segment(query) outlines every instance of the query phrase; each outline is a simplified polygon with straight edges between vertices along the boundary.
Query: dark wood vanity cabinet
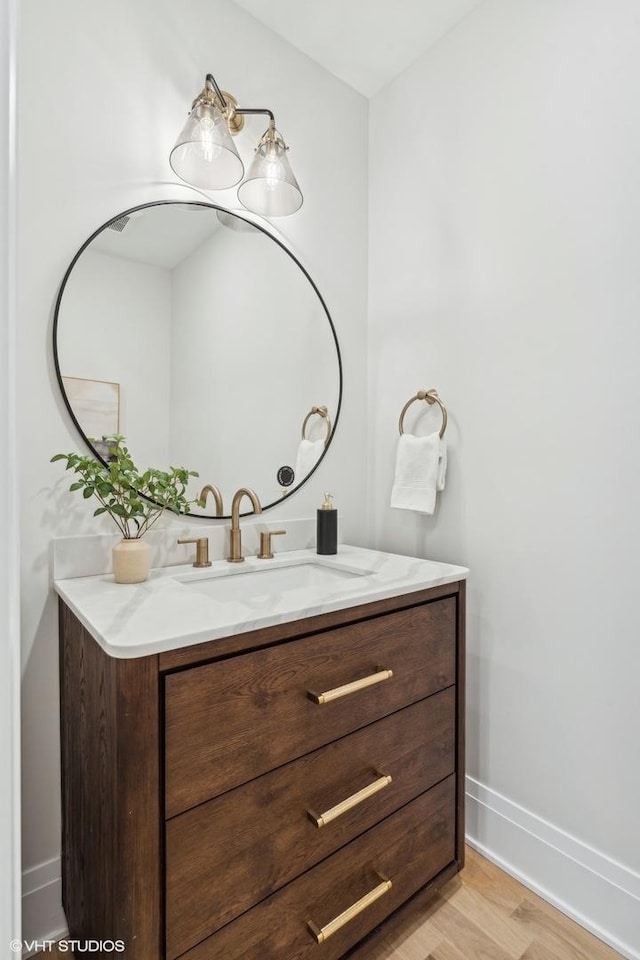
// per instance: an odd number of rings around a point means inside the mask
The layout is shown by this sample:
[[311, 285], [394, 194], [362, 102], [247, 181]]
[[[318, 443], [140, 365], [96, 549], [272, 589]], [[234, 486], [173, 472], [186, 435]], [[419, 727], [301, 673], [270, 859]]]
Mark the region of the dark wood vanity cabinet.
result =
[[63, 901], [72, 938], [124, 941], [129, 960], [336, 960], [347, 955], [365, 958], [382, 922], [416, 895], [425, 898], [464, 865], [464, 581], [136, 660], [108, 657], [64, 603], [60, 602], [63, 832]]

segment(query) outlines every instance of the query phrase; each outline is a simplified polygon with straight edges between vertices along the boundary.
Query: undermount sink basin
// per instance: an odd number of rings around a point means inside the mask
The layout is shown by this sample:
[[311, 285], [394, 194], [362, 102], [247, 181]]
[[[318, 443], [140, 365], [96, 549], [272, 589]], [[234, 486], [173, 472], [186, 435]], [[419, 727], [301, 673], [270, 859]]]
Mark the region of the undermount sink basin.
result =
[[286, 592], [319, 588], [332, 588], [342, 582], [369, 575], [372, 571], [316, 562], [310, 560], [300, 563], [268, 567], [269, 561], [264, 561], [264, 568], [239, 566], [228, 570], [175, 578], [191, 589], [221, 602], [238, 600], [251, 601], [267, 599], [275, 594]]

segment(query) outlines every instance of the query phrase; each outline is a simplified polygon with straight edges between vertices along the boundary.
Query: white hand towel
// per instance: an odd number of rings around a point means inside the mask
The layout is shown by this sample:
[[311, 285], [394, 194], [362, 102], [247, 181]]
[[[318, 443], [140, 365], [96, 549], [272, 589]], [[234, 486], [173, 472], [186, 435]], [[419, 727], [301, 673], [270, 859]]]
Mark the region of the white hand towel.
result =
[[302, 439], [298, 449], [295, 466], [295, 484], [301, 482], [310, 472], [315, 466], [324, 450], [324, 439], [313, 441]]
[[436, 491], [444, 488], [446, 465], [446, 449], [440, 440], [439, 433], [435, 432], [429, 436], [417, 437], [410, 434], [403, 434], [399, 437], [396, 460], [396, 471], [391, 497], [391, 508], [405, 509], [432, 515], [435, 509]]
[[445, 443], [441, 438], [439, 448], [439, 452], [438, 473], [436, 485], [437, 492], [443, 491], [445, 487], [445, 481], [447, 465], [447, 448]]

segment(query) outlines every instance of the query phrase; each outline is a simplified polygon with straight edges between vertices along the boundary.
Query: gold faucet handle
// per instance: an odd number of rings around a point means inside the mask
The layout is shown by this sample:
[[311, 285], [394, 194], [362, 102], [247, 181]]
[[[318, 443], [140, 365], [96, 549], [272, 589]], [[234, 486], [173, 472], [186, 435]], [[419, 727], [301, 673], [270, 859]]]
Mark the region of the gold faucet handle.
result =
[[282, 535], [286, 534], [286, 530], [269, 530], [260, 533], [260, 552], [257, 556], [258, 559], [269, 559], [273, 558], [271, 538], [274, 536]]
[[193, 564], [194, 567], [208, 567], [212, 565], [209, 559], [209, 542], [207, 537], [201, 537], [203, 538], [180, 539], [176, 540], [178, 544], [196, 544], [196, 559]]

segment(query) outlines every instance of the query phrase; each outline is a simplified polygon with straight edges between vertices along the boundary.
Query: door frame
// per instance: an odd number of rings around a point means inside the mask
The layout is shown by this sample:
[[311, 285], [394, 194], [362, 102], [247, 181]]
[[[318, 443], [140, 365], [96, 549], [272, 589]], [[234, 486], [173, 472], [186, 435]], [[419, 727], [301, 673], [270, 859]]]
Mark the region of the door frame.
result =
[[14, 953], [19, 954], [19, 945], [12, 945], [21, 935], [20, 792], [20, 728], [19, 527], [17, 464], [16, 373], [16, 288], [17, 126], [16, 109], [18, 0], [0, 0], [0, 142], [2, 146], [0, 158], [0, 452], [0, 663], [0, 850], [0, 942], [3, 952], [9, 944]]

